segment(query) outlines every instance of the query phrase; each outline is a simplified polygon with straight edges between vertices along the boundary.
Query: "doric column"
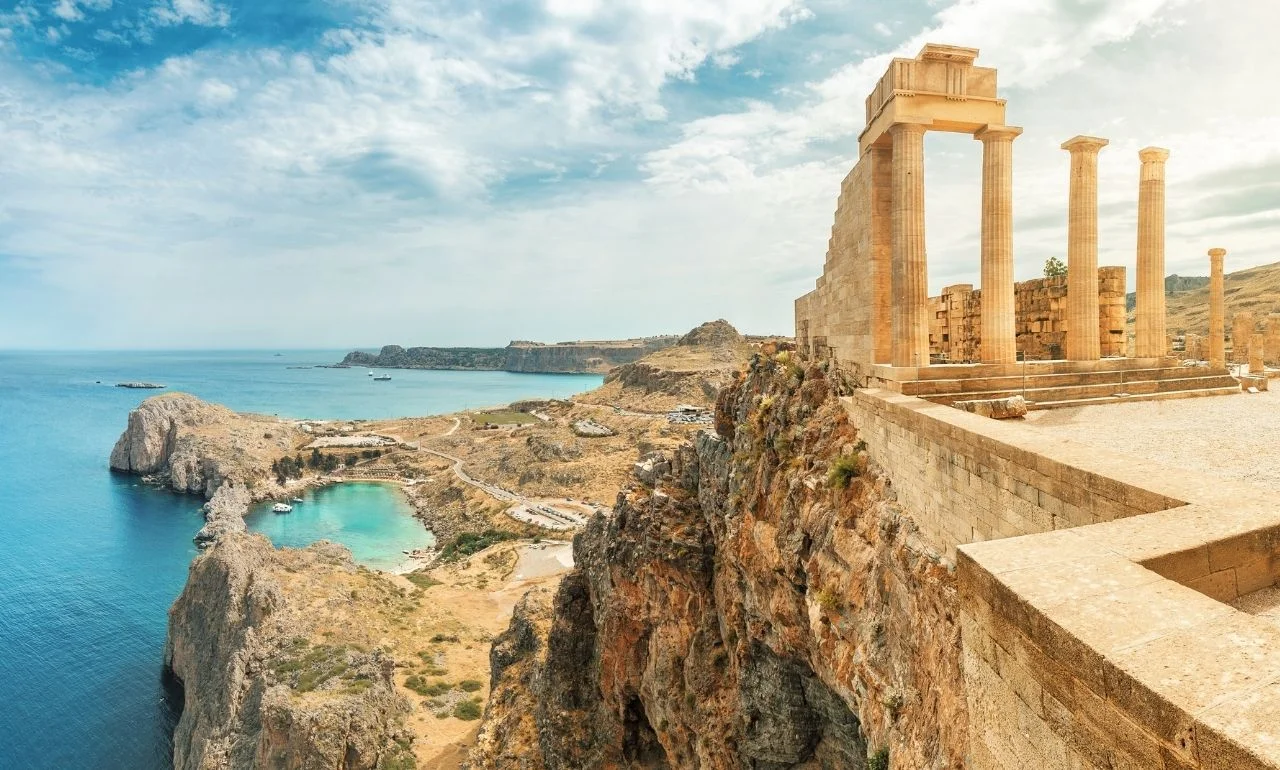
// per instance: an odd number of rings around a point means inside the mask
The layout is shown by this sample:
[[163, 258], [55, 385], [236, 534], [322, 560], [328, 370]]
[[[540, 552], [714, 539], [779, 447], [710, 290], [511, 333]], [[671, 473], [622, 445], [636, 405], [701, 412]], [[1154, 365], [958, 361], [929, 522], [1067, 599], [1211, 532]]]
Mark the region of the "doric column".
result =
[[1012, 182], [1012, 142], [1022, 132], [1022, 128], [989, 125], [975, 133], [975, 138], [983, 143], [983, 175], [981, 249], [981, 362], [995, 364], [1016, 362], [1016, 336], [1012, 213], [1013, 207]]
[[871, 233], [872, 296], [871, 321], [873, 362], [877, 364], [890, 364], [892, 360], [893, 343], [892, 318], [894, 305], [892, 292], [893, 216], [892, 148], [885, 143], [871, 147], [868, 153], [871, 162], [872, 192]]
[[1209, 346], [1208, 358], [1211, 367], [1225, 367], [1225, 317], [1224, 294], [1224, 265], [1225, 249], [1215, 248], [1208, 251], [1211, 263], [1209, 302]]
[[1108, 140], [1085, 136], [1078, 136], [1063, 144], [1061, 148], [1070, 151], [1071, 163], [1068, 239], [1068, 278], [1066, 356], [1070, 360], [1096, 360], [1100, 358], [1098, 280], [1098, 257], [1097, 160], [1099, 151], [1108, 144]]
[[1165, 261], [1165, 163], [1170, 155], [1168, 150], [1150, 147], [1140, 151], [1141, 168], [1138, 207], [1137, 260], [1137, 283], [1135, 335], [1135, 355], [1140, 358], [1159, 357], [1167, 354], [1164, 348], [1166, 328]]
[[893, 237], [892, 242], [892, 331], [893, 335], [892, 364], [899, 367], [927, 366], [929, 362], [927, 271], [925, 240], [924, 151], [924, 135], [927, 125], [915, 123], [897, 123], [890, 129], [893, 141], [892, 200]]

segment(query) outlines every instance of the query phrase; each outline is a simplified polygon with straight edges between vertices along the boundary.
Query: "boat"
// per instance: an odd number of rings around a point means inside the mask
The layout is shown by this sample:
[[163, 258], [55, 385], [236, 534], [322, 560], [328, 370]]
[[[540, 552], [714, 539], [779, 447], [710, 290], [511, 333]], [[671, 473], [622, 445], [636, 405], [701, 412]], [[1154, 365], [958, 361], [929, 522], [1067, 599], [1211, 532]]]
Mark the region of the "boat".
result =
[[276, 503], [272, 509], [273, 512], [279, 514], [288, 513], [293, 510], [292, 506], [284, 503]]
[[371, 369], [368, 373], [369, 378], [374, 376], [374, 373]]
[[292, 503], [296, 504], [305, 502], [303, 498], [295, 497], [291, 499], [291, 503]]
[[373, 381], [389, 381], [393, 378], [389, 375], [383, 375], [381, 376], [373, 377]]

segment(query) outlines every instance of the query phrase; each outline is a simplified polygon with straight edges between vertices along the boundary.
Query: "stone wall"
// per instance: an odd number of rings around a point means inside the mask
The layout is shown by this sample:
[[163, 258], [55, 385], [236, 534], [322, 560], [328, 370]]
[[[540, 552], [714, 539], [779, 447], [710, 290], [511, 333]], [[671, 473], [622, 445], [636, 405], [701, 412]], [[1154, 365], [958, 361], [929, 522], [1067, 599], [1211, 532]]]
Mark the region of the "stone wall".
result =
[[1179, 501], [1123, 484], [1105, 475], [1105, 463], [1091, 461], [1083, 448], [1074, 464], [1038, 455], [1039, 440], [1012, 426], [916, 398], [878, 390], [857, 390], [844, 401], [872, 459], [887, 470], [900, 501], [933, 546], [953, 564], [957, 545], [1092, 524], [1173, 507]]
[[[1015, 285], [1017, 350], [1029, 360], [1053, 360], [1063, 358], [1065, 345], [1067, 283], [1065, 276], [1030, 280]], [[981, 289], [975, 291], [970, 283], [944, 287], [941, 295], [931, 298], [930, 353], [939, 359], [951, 362], [972, 362], [980, 360]], [[1103, 356], [1126, 356], [1126, 324], [1125, 305], [1126, 267], [1101, 267], [1099, 271], [1100, 344]]]

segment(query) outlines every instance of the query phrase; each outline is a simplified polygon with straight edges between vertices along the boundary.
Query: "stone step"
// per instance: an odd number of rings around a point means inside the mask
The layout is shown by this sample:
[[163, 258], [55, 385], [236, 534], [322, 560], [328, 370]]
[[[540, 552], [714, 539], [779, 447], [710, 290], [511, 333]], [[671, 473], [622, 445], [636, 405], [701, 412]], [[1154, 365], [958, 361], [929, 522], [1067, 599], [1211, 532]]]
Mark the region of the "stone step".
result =
[[[928, 400], [938, 403], [950, 404], [956, 401], [996, 399], [1022, 394], [1030, 402], [1054, 402], [1098, 398], [1108, 398], [1120, 393], [1126, 393], [1133, 396], [1217, 388], [1240, 388], [1238, 381], [1226, 374], [1169, 379], [1104, 382], [1081, 385], [1019, 388], [922, 396]], [[1029, 381], [1027, 385], [1039, 385], [1040, 381]]]
[[1060, 401], [1028, 402], [1028, 410], [1041, 410], [1056, 409], [1103, 404], [1111, 404], [1135, 401], [1147, 401], [1230, 395], [1238, 395], [1242, 392], [1238, 384], [1232, 387], [1218, 387], [1134, 395], [1126, 397], [1099, 397], [1083, 399], [1073, 399]]
[[1177, 366], [1098, 372], [1080, 372], [1053, 374], [1034, 374], [991, 377], [903, 382], [904, 395], [917, 395], [928, 398], [935, 395], [956, 394], [968, 394], [999, 391], [1021, 391], [1024, 385], [1028, 388], [1061, 387], [1178, 379], [1213, 376], [1230, 376], [1225, 368], [1198, 368]]

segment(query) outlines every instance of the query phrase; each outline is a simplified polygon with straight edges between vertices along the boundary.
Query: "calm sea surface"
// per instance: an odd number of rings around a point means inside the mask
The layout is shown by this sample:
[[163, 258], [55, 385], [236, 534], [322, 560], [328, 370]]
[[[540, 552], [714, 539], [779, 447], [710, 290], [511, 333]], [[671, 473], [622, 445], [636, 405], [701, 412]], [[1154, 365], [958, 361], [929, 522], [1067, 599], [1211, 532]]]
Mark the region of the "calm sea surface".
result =
[[[167, 609], [181, 589], [195, 548], [190, 540], [201, 525], [198, 499], [156, 490], [107, 471], [107, 457], [132, 408], [154, 392], [110, 387], [124, 380], [149, 380], [245, 411], [314, 418], [380, 418], [448, 412], [532, 397], [563, 397], [598, 386], [599, 376], [392, 371], [393, 381], [373, 383], [363, 369], [288, 369], [341, 359], [342, 351], [284, 353], [122, 353], [54, 354], [0, 353], [0, 768], [83, 768], [158, 769], [170, 766], [169, 731], [175, 716], [168, 707], [160, 675]], [[322, 537], [346, 543], [360, 559], [374, 566], [393, 566], [402, 551], [430, 543], [430, 534], [408, 515], [404, 499], [383, 485], [351, 484], [316, 492], [287, 516], [255, 513], [249, 523], [279, 544], [300, 545]]]

